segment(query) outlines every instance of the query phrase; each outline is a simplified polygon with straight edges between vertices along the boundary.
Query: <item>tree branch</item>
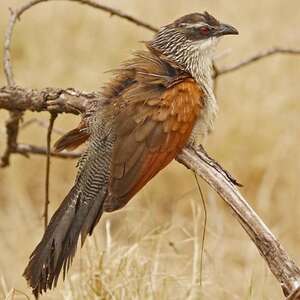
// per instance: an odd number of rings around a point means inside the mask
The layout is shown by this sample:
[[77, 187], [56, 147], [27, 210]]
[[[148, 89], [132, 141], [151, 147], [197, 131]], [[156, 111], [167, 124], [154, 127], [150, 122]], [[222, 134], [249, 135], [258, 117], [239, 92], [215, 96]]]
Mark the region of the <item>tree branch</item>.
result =
[[88, 102], [100, 100], [100, 93], [96, 92], [85, 92], [72, 89], [45, 88], [44, 90], [27, 89], [15, 86], [11, 87], [4, 86], [0, 88], [0, 109], [5, 109], [11, 111], [24, 111], [26, 110], [36, 112], [47, 111], [57, 113], [67, 113], [78, 114], [85, 111], [85, 108]]
[[[11, 43], [15, 25], [22, 15], [24, 13], [31, 8], [36, 5], [43, 2], [58, 1], [56, 0], [31, 0], [23, 5], [16, 9], [10, 9], [11, 15], [7, 27], [5, 34], [4, 44], [3, 61], [4, 71], [8, 87], [11, 87], [16, 85], [14, 78], [12, 65], [11, 58]], [[16, 110], [11, 109], [9, 119], [7, 122], [6, 130], [7, 132], [7, 143], [5, 151], [3, 155], [0, 160], [0, 167], [4, 167], [9, 165], [10, 154], [13, 152], [13, 148], [16, 146], [17, 142], [19, 127], [19, 123], [21, 118], [23, 114], [21, 110], [15, 109]], [[109, 13], [113, 16], [114, 15], [124, 19], [135, 24], [136, 25], [141, 26], [156, 33], [157, 30], [158, 29], [151, 25], [132, 16], [107, 6], [101, 4], [95, 1], [91, 0], [66, 0], [79, 3], [93, 7]]]
[[[250, 237], [256, 245], [260, 253], [264, 258], [269, 266], [270, 270], [282, 285], [285, 295], [289, 295], [296, 290], [300, 284], [300, 271], [296, 265], [288, 256], [286, 252], [267, 227], [246, 202], [235, 186], [237, 183], [221, 166], [212, 159], [202, 150], [189, 148], [184, 150], [177, 158], [177, 160], [193, 170], [211, 185], [233, 210], [239, 221]], [[98, 101], [99, 97], [98, 93], [88, 93], [67, 89], [69, 90], [46, 89], [41, 91], [35, 90], [29, 90], [18, 88], [5, 88], [0, 89], [0, 108], [3, 104], [7, 107], [7, 102], [14, 101], [16, 106], [25, 109], [27, 104], [29, 110], [38, 111], [42, 111], [74, 113], [83, 112], [90, 101]], [[46, 155], [48, 149], [31, 145], [18, 144], [13, 148], [13, 153], [19, 153], [27, 156], [33, 154]], [[78, 158], [81, 153], [55, 153], [51, 152], [52, 156], [63, 158]], [[33, 95], [32, 99], [29, 95]]]
[[225, 171], [217, 164], [201, 149], [186, 148], [178, 155], [177, 160], [188, 168], [193, 170], [207, 182], [222, 198], [232, 210], [240, 223], [257, 247], [261, 255], [265, 260], [274, 276], [280, 283], [286, 297], [300, 288], [300, 270], [294, 262], [289, 257], [287, 253], [268, 228], [250, 206], [237, 189]]
[[[119, 10], [106, 6], [95, 1], [87, 0], [67, 0], [69, 1], [78, 2], [82, 4], [88, 5], [94, 8], [107, 12], [112, 16], [117, 16], [126, 20], [138, 26], [140, 26], [153, 32], [157, 32], [158, 28], [150, 24], [138, 19], [137, 18], [130, 15]], [[56, 1], [58, 0], [53, 0]]]
[[279, 47], [272, 47], [274, 48], [267, 49], [259, 52], [237, 63], [230, 66], [226, 66], [222, 68], [218, 68], [215, 72], [215, 77], [216, 77], [229, 73], [231, 73], [249, 65], [253, 63], [276, 54], [277, 54], [300, 55], [300, 49], [287, 48]]

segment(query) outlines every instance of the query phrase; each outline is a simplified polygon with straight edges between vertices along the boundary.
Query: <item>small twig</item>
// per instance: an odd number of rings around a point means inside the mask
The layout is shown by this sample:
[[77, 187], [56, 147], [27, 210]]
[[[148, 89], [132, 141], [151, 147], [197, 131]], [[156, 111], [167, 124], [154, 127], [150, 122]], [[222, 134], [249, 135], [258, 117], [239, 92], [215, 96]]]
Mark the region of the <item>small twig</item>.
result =
[[12, 67], [11, 58], [11, 53], [10, 55], [11, 47], [12, 37], [14, 29], [16, 23], [20, 18], [22, 14], [33, 6], [39, 3], [49, 1], [47, 0], [32, 0], [16, 9], [10, 9], [10, 13], [11, 13], [7, 28], [5, 33], [4, 44], [3, 61], [4, 71], [8, 85], [9, 86], [14, 86], [15, 84]]
[[99, 3], [95, 1], [87, 0], [68, 0], [71, 1], [77, 2], [88, 5], [97, 9], [107, 12], [111, 14], [111, 16], [117, 16], [126, 20], [136, 25], [140, 26], [153, 32], [159, 31], [157, 30], [159, 29], [150, 24], [136, 18], [128, 14], [116, 9], [114, 9], [105, 5]]
[[14, 25], [16, 21], [17, 20], [15, 10], [14, 12], [11, 8], [10, 11], [10, 17], [7, 29], [6, 29], [4, 41], [3, 58], [3, 64], [4, 72], [8, 86], [12, 86], [15, 85], [14, 78], [12, 70], [11, 57], [10, 53], [11, 43]]
[[45, 199], [43, 216], [44, 218], [44, 229], [46, 230], [48, 223], [48, 207], [50, 202], [49, 197], [49, 190], [50, 170], [50, 162], [51, 142], [51, 136], [55, 120], [57, 118], [57, 114], [55, 113], [51, 113], [48, 130], [47, 133], [47, 149], [46, 168], [45, 187]]
[[203, 266], [204, 250], [206, 234], [207, 222], [207, 208], [203, 193], [196, 173], [194, 170], [194, 175], [197, 185], [201, 200], [202, 206], [203, 206], [204, 216], [203, 228], [202, 235], [201, 247], [200, 266], [200, 286], [202, 286], [203, 280]]
[[233, 72], [251, 64], [255, 62], [270, 56], [277, 54], [279, 54], [300, 55], [300, 49], [287, 48], [279, 47], [274, 47], [257, 53], [251, 56], [250, 57], [230, 66], [222, 67], [224, 68], [219, 68], [217, 72], [215, 73], [215, 77], [216, 77], [229, 73]]
[[[23, 125], [20, 126], [20, 130], [22, 130], [30, 126], [31, 125], [36, 124], [41, 127], [44, 128], [48, 129], [49, 125], [49, 122], [46, 122], [37, 118], [32, 118], [27, 121], [21, 124]], [[66, 132], [61, 129], [55, 128], [53, 126], [52, 132], [58, 134], [58, 135], [62, 135], [66, 133]]]
[[[30, 155], [47, 155], [47, 149], [44, 147], [34, 146], [36, 145], [22, 144], [18, 143], [16, 147], [16, 148], [13, 149], [12, 153], [16, 153], [24, 155], [26, 157], [30, 157]], [[51, 151], [50, 154], [51, 156], [56, 158], [71, 159], [76, 159], [80, 157], [82, 153], [80, 152], [57, 152]]]
[[6, 148], [1, 158], [0, 159], [0, 168], [2, 168], [8, 166], [10, 162], [10, 154], [15, 151], [14, 150], [17, 146], [17, 139], [19, 128], [19, 121], [22, 116], [22, 112], [18, 111], [12, 111], [11, 110], [9, 119], [6, 122], [6, 133], [7, 135]]

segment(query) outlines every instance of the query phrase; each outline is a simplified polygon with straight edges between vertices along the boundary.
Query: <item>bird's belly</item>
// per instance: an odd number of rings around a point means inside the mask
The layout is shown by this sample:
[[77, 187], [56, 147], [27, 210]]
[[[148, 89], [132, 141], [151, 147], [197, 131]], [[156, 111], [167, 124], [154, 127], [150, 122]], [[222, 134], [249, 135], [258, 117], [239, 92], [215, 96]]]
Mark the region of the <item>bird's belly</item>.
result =
[[205, 103], [203, 108], [196, 121], [189, 139], [188, 141], [188, 145], [197, 146], [198, 146], [202, 143], [205, 136], [212, 131], [218, 108], [217, 103], [215, 98], [213, 97], [214, 98], [209, 98], [205, 99], [204, 103]]

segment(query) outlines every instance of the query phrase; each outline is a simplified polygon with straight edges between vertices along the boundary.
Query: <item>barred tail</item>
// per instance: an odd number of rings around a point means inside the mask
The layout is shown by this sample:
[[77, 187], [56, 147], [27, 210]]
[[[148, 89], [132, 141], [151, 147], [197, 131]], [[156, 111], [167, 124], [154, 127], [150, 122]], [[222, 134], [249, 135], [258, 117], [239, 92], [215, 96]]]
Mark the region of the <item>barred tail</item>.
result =
[[63, 268], [63, 277], [64, 279], [75, 253], [80, 233], [82, 245], [88, 233], [91, 234], [94, 227], [99, 220], [102, 214], [102, 208], [105, 194], [100, 192], [91, 202], [84, 201], [83, 196], [79, 188], [75, 185], [70, 191], [52, 218], [41, 241], [30, 256], [30, 260], [25, 270], [23, 275], [32, 289], [36, 298], [48, 289], [56, 286], [61, 271]]

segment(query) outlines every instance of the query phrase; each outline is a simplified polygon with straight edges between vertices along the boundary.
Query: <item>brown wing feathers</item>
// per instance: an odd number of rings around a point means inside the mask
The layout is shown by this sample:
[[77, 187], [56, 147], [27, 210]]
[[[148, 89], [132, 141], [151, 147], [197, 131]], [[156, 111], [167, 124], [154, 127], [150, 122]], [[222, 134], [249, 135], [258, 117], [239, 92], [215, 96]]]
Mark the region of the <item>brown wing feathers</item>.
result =
[[[154, 176], [162, 169], [174, 159], [177, 154], [183, 147], [187, 141], [197, 117], [200, 112], [202, 104], [202, 92], [192, 79], [187, 79], [169, 88], [165, 88], [163, 92], [157, 91], [153, 98], [142, 101], [135, 100], [133, 107], [129, 107], [120, 113], [116, 121], [117, 125], [116, 129], [117, 137], [114, 147], [112, 163], [112, 175], [111, 198], [105, 202], [104, 207], [105, 211], [111, 211], [123, 207], [130, 199], [135, 194]], [[126, 121], [126, 130], [122, 130], [122, 126]], [[127, 93], [123, 93], [124, 100], [126, 100]], [[135, 114], [131, 114], [134, 108]]]

